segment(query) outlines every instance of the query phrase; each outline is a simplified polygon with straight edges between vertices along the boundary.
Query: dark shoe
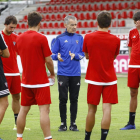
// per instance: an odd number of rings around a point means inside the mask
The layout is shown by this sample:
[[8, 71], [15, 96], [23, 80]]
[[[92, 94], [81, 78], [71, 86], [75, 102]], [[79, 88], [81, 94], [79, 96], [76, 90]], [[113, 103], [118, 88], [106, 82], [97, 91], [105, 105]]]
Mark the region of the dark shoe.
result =
[[75, 124], [71, 125], [69, 128], [69, 130], [74, 131], [80, 131], [77, 129], [77, 125]]
[[60, 131], [67, 131], [67, 126], [65, 125], [60, 125], [59, 129], [57, 130]]
[[136, 124], [132, 125], [128, 122], [128, 123], [125, 127], [120, 129], [121, 130], [127, 130], [136, 129], [135, 125]]

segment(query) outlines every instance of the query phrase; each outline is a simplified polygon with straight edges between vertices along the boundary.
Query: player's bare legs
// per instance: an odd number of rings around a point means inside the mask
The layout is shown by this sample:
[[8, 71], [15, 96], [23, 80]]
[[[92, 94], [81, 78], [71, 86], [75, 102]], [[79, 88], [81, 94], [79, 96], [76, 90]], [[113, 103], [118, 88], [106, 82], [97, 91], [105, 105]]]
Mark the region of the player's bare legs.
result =
[[101, 128], [104, 129], [109, 129], [111, 121], [111, 104], [109, 103], [103, 103], [103, 108], [102, 106], [103, 110], [103, 116], [101, 124]]
[[30, 108], [30, 106], [21, 106], [19, 114], [17, 120], [17, 133], [19, 134], [23, 134], [23, 133], [25, 126], [27, 113], [29, 112]]
[[97, 109], [97, 105], [88, 104], [88, 112], [86, 120], [86, 130], [87, 132], [91, 132], [94, 126], [95, 122], [95, 116]]
[[40, 114], [40, 123], [42, 131], [43, 131], [44, 137], [47, 137], [51, 136], [50, 127], [49, 111], [49, 109], [50, 105], [41, 105], [39, 106]]
[[137, 98], [138, 92], [138, 88], [130, 88], [130, 97], [131, 95], [130, 104], [130, 112], [136, 112], [137, 106]]
[[20, 109], [20, 94], [11, 94], [12, 96], [12, 109], [14, 113], [14, 114], [18, 114]]
[[6, 110], [9, 104], [8, 101], [8, 96], [6, 96], [1, 98], [0, 99], [0, 125], [1, 123], [3, 118]]

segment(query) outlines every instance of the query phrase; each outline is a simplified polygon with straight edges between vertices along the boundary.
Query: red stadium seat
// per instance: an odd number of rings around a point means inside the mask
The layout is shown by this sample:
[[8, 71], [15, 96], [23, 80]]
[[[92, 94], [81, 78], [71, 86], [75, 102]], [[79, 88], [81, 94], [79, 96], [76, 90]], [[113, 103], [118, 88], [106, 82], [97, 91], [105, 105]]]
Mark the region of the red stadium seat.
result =
[[136, 4], [136, 8], [139, 9], [140, 9], [140, 2], [137, 2]]
[[85, 19], [88, 20], [92, 19], [91, 18], [90, 13], [86, 13], [85, 15]]
[[133, 11], [129, 11], [127, 15], [128, 18], [133, 18]]
[[89, 23], [89, 27], [92, 27], [90, 28], [94, 27], [94, 22], [92, 21], [90, 22]]
[[89, 3], [91, 1], [87, 0], [83, 0], [85, 4], [86, 3]]
[[121, 19], [121, 13], [120, 12], [116, 12], [116, 17], [117, 19]]
[[42, 34], [45, 34], [44, 31], [39, 32]]
[[92, 7], [91, 4], [88, 4], [87, 6], [87, 10], [90, 11], [92, 11]]
[[98, 7], [100, 11], [101, 11], [105, 9], [103, 3], [101, 3], [101, 5], [100, 3]]
[[96, 18], [96, 13], [95, 12], [91, 14], [91, 19], [95, 20]]
[[79, 17], [79, 16], [76, 12], [74, 15], [77, 19], [78, 21]]
[[54, 6], [53, 11], [55, 13], [59, 12], [58, 11], [58, 7], [56, 6]]
[[79, 15], [79, 19], [82, 20], [86, 19], [85, 18], [84, 13], [80, 13]]
[[109, 4], [110, 3], [106, 3], [105, 7], [104, 7], [106, 11], [107, 9], [107, 11], [111, 10], [111, 8]]
[[112, 27], [119, 27], [119, 22], [117, 21], [113, 21], [112, 23]]
[[92, 8], [94, 11], [98, 11], [98, 7], [97, 4], [94, 4]]
[[71, 4], [71, 0], [66, 0], [67, 5], [68, 4]]
[[132, 2], [129, 4], [130, 8], [131, 9], [135, 9], [136, 7], [135, 8], [135, 4], [136, 3]]
[[25, 24], [23, 22], [21, 25], [21, 29], [26, 29], [27, 28]]
[[64, 25], [64, 23], [62, 21], [59, 26], [61, 28], [65, 28]]
[[83, 24], [83, 28], [88, 28], [89, 27], [88, 22], [85, 21]]
[[66, 5], [64, 8], [65, 13], [66, 12], [69, 12], [70, 11], [69, 6]]
[[78, 22], [77, 27], [78, 28], [82, 28], [83, 26], [82, 27], [82, 22]]
[[26, 14], [23, 18], [23, 21], [26, 22], [27, 22], [28, 18]]
[[86, 34], [86, 31], [84, 29], [82, 32], [81, 30], [81, 34]]
[[120, 10], [124, 9], [123, 8], [122, 3], [118, 3], [117, 5], [117, 9]]
[[64, 20], [64, 18], [68, 15], [64, 14], [62, 16], [62, 20]]
[[55, 4], [59, 5], [57, 4], [61, 4], [61, 1], [60, 0], [56, 0], [55, 3]]
[[122, 20], [121, 22], [120, 20], [119, 27], [125, 27], [125, 20]]
[[116, 17], [114, 12], [111, 12], [112, 19], [115, 19]]
[[54, 27], [53, 25], [54, 28], [59, 28], [58, 22], [54, 23]]
[[81, 11], [86, 11], [87, 9], [86, 5], [85, 4], [81, 6]]
[[80, 5], [77, 5], [75, 8], [76, 11], [79, 12], [81, 11], [81, 9]]
[[93, 31], [90, 30], [88, 31], [87, 32], [87, 33], [91, 33]]
[[43, 7], [42, 11], [43, 13], [47, 13], [48, 9], [47, 11], [47, 7]]
[[57, 15], [56, 16], [56, 20], [58, 21], [62, 20], [62, 18], [60, 14], [59, 14]]
[[79, 34], [79, 30], [77, 30], [76, 33]]
[[111, 6], [111, 10], [116, 10], [117, 8], [115, 3], [112, 3]]
[[72, 3], [76, 4], [77, 2], [77, 0], [72, 0]]
[[75, 11], [75, 8], [72, 4], [70, 7], [70, 11], [73, 12]]
[[47, 22], [43, 23], [42, 28], [45, 29], [47, 28], [47, 23], [45, 23]]
[[65, 0], [61, 0], [61, 4], [66, 4], [66, 1]]
[[22, 32], [18, 32], [18, 35], [22, 34]]
[[17, 24], [16, 29], [20, 29], [20, 24]]
[[64, 10], [63, 6], [60, 6], [58, 10], [60, 13], [63, 12], [64, 12]]
[[53, 12], [53, 10], [51, 6], [48, 8], [48, 12], [51, 13]]
[[36, 11], [40, 13], [42, 12], [42, 8], [41, 7], [37, 7], [37, 10]]
[[62, 32], [60, 31], [58, 31], [57, 34], [62, 34]]
[[57, 33], [54, 31], [53, 30], [51, 34], [54, 35]]
[[46, 21], [50, 21], [50, 16], [47, 14], [45, 18]]
[[43, 26], [41, 22], [40, 25], [40, 29], [43, 29]]
[[129, 9], [129, 5], [126, 1], [123, 5], [123, 9]]
[[56, 19], [55, 15], [53, 13], [50, 18], [52, 20], [50, 21], [55, 21]]
[[128, 12], [124, 11], [121, 13], [121, 17], [125, 19], [127, 18], [127, 13]]
[[50, 35], [50, 32], [48, 31], [45, 33], [48, 35]]
[[52, 22], [50, 23], [48, 23], [48, 28], [53, 28], [53, 26]]
[[46, 16], [42, 15], [42, 21], [41, 19], [42, 22], [45, 21], [45, 17]]

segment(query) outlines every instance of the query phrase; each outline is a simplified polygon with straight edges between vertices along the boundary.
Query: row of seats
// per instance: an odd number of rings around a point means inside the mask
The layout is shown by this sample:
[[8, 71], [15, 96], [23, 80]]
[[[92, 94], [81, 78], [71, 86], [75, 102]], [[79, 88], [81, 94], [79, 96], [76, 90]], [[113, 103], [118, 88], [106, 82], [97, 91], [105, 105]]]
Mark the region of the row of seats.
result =
[[[114, 1], [112, 2], [121, 1], [127, 1], [125, 0], [52, 0], [48, 3], [46, 4], [49, 5], [53, 5], [66, 4], [70, 4], [74, 3], [72, 4], [83, 3], [87, 3], [100, 2], [106, 2], [106, 1], [110, 2]], [[131, 0], [126, 0], [129, 1]], [[136, 0], [134, 0], [134, 1], [135, 1]]]
[[38, 12], [43, 13], [53, 13], [62, 12], [60, 13], [65, 12], [78, 12], [85, 11], [83, 12], [88, 11], [94, 11], [109, 10], [107, 11], [112, 10], [116, 10], [131, 9], [140, 9], [140, 2], [135, 3], [133, 2], [127, 3], [129, 2], [124, 2], [126, 3], [106, 3], [105, 5], [102, 3], [98, 5], [99, 4], [91, 4], [87, 5], [83, 4], [84, 5], [79, 5], [73, 6], [75, 5], [67, 6], [69, 5], [64, 6], [60, 5], [62, 6], [57, 6], [51, 7], [53, 6], [45, 7], [38, 7], [37, 10]]
[[[59, 28], [65, 28], [64, 25], [64, 23], [63, 22], [57, 23], [59, 22], [51, 23], [53, 22], [47, 23], [45, 22], [41, 24], [41, 29], [48, 29], [52, 28], [50, 29], [54, 28], [58, 29]], [[91, 22], [84, 21], [86, 22], [78, 22], [77, 27], [78, 28], [88, 28], [97, 27], [97, 21], [93, 22], [95, 21], [89, 21]], [[112, 27], [125, 27], [125, 20], [121, 20], [116, 22], [116, 20], [114, 21], [112, 21]], [[17, 28], [15, 29], [27, 29], [28, 27], [28, 25], [23, 23], [21, 24], [17, 24]]]
[[[79, 13], [72, 14], [79, 20], [96, 20], [97, 16], [98, 13], [92, 12], [94, 13], [80, 13], [78, 14]], [[112, 19], [118, 18], [119, 19], [123, 18], [122, 19], [132, 18], [134, 13], [132, 12], [134, 11], [124, 11], [120, 12], [111, 12]], [[42, 17], [42, 21], [59, 21], [64, 20], [64, 18], [68, 15], [66, 14], [61, 14], [63, 15], [59, 14], [56, 15], [54, 14], [48, 15], [50, 14], [44, 15], [46, 14], [42, 15], [43, 19]], [[25, 15], [22, 20], [18, 21], [21, 22], [27, 22], [27, 15]]]

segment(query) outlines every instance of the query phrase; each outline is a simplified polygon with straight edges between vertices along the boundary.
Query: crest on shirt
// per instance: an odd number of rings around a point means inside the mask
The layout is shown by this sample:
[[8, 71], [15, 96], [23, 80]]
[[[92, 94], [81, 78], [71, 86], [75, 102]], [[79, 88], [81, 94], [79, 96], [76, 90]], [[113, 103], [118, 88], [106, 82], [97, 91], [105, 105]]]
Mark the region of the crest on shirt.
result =
[[13, 42], [13, 43], [15, 47], [16, 42]]
[[79, 40], [76, 40], [77, 45], [79, 42]]

